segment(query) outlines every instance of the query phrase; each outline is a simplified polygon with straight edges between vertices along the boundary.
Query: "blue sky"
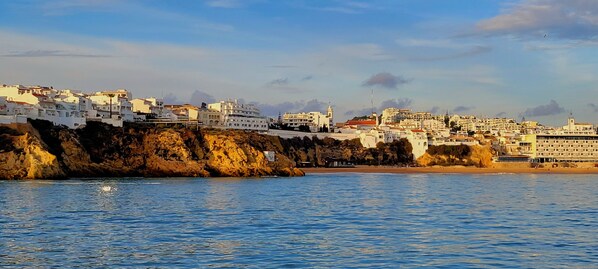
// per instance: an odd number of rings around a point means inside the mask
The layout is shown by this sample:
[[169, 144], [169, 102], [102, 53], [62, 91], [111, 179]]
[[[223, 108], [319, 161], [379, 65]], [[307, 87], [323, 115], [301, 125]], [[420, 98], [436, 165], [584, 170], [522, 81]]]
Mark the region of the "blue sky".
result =
[[561, 125], [571, 111], [579, 120], [597, 123], [598, 105], [598, 1], [576, 0], [530, 0], [508, 1], [482, 0], [383, 0], [361, 1], [188, 0], [170, 1], [70, 0], [0, 1], [0, 81], [5, 84], [37, 84], [88, 91], [123, 88], [133, 91], [135, 97], [164, 96], [169, 102], [198, 103], [231, 98], [257, 103], [267, 115], [276, 116], [277, 112], [323, 110], [332, 103], [338, 121], [369, 112], [372, 88], [377, 111], [382, 106], [398, 106], [439, 113], [453, 113], [533, 119], [548, 124]]

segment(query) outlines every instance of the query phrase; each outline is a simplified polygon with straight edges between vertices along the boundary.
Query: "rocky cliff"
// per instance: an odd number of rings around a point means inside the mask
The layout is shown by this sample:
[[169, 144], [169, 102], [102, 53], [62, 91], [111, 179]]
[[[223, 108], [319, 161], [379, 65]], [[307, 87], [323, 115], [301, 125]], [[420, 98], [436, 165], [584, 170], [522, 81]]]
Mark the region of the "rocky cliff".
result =
[[279, 151], [274, 162], [269, 162], [262, 151], [270, 149], [279, 149], [271, 141], [257, 134], [227, 131], [215, 131], [208, 133], [198, 130], [170, 128], [156, 128], [140, 125], [132, 125], [121, 129], [98, 123], [91, 123], [83, 129], [71, 130], [52, 126], [48, 121], [33, 121], [27, 124], [0, 127], [0, 179], [18, 179], [84, 177], [116, 177], [131, 176], [162, 177], [253, 176], [277, 175], [282, 176], [300, 176], [304, 173], [295, 167], [295, 163]]
[[445, 166], [458, 165], [482, 167], [490, 167], [492, 164], [492, 150], [489, 145], [479, 145], [471, 146], [462, 145], [458, 146], [430, 146], [426, 153], [416, 160], [419, 166], [431, 166], [438, 165]]
[[411, 144], [405, 139], [388, 143], [379, 143], [376, 148], [364, 148], [358, 139], [340, 141], [330, 138], [319, 139], [316, 137], [302, 137], [304, 138], [279, 139], [281, 144], [282, 151], [293, 160], [297, 162], [306, 162], [316, 166], [324, 166], [327, 160], [341, 160], [350, 162], [359, 165], [399, 165], [413, 162], [412, 148]]
[[[380, 145], [376, 148], [368, 149], [363, 148], [358, 139], [343, 141], [328, 138], [320, 139], [308, 137], [289, 139], [241, 131], [206, 129], [199, 130], [170, 127], [157, 127], [139, 124], [132, 124], [119, 129], [105, 124], [90, 122], [85, 128], [74, 130], [54, 126], [47, 121], [30, 121], [29, 123], [9, 126], [0, 126], [0, 179], [19, 179], [85, 177], [193, 177], [226, 176], [240, 177], [255, 176], [299, 176], [304, 174], [301, 170], [296, 168], [297, 163], [308, 163], [314, 166], [325, 166], [327, 159], [343, 160], [358, 164], [383, 165], [393, 165], [411, 162], [411, 145], [405, 140]], [[275, 161], [268, 161], [263, 151], [275, 151]]]

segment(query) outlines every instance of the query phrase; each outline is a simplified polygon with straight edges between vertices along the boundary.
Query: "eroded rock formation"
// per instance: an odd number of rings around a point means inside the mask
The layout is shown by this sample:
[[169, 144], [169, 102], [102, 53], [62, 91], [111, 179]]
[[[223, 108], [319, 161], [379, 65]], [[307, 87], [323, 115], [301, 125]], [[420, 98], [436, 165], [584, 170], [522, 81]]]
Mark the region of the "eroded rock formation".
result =
[[[394, 165], [412, 162], [411, 145], [405, 140], [397, 141], [370, 149], [363, 148], [359, 140], [339, 141], [331, 138], [321, 139], [305, 137], [289, 139], [241, 131], [206, 129], [197, 130], [171, 127], [157, 127], [140, 124], [130, 124], [121, 129], [104, 124], [91, 122], [84, 128], [76, 130], [57, 127], [46, 121], [32, 121], [27, 124], [0, 127], [0, 179], [65, 178], [70, 177], [191, 177], [226, 176], [237, 177], [260, 176], [299, 176], [305, 174], [297, 167], [297, 163], [308, 164], [314, 166], [324, 166], [327, 160], [342, 160], [358, 164], [381, 165]], [[269, 161], [263, 151], [275, 152], [275, 161]]]
[[461, 165], [465, 166], [488, 167], [492, 166], [492, 150], [489, 145], [477, 145], [473, 146], [462, 145], [458, 146], [431, 146], [426, 153], [416, 160], [419, 166], [431, 166], [438, 165], [442, 166]]
[[[295, 163], [278, 152], [276, 161], [270, 162], [266, 159], [263, 152], [264, 148], [274, 149], [278, 147], [266, 143], [257, 147], [250, 142], [260, 139], [249, 139], [248, 136], [264, 137], [256, 134], [227, 131], [213, 131], [220, 134], [204, 134], [198, 130], [167, 128], [152, 128], [148, 126], [136, 125], [123, 128], [115, 128], [105, 124], [91, 123], [81, 130], [72, 130], [55, 127], [45, 121], [33, 121], [28, 124], [0, 128], [0, 179], [31, 179], [75, 177], [115, 177], [130, 176], [163, 177], [252, 176], [278, 175], [283, 176], [300, 176], [304, 173], [295, 167]], [[267, 138], [261, 141], [268, 142]]]

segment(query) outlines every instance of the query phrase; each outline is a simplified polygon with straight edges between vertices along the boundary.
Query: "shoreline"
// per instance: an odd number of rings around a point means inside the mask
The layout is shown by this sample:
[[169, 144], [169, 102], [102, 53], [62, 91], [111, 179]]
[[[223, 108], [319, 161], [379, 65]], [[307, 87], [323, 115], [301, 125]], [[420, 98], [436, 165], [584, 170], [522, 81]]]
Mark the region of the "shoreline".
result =
[[560, 167], [556, 168], [483, 168], [458, 166], [436, 167], [403, 167], [381, 166], [357, 166], [353, 168], [300, 168], [306, 175], [316, 173], [381, 173], [404, 174], [441, 174], [445, 173], [462, 174], [497, 174], [501, 173], [522, 174], [598, 174], [598, 168], [564, 168]]

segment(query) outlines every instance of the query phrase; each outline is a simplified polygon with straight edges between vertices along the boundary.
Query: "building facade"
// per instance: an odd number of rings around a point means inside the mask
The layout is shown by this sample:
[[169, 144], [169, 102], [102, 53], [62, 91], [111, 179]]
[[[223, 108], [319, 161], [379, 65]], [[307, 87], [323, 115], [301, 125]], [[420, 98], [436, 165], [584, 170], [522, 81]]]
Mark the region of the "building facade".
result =
[[268, 131], [268, 122], [267, 118], [260, 115], [260, 111], [254, 104], [245, 104], [241, 103], [236, 100], [233, 101], [230, 100], [209, 104], [208, 109], [216, 111], [220, 113], [220, 117], [219, 122], [222, 127], [230, 129], [264, 131]]
[[329, 106], [326, 114], [319, 112], [313, 112], [289, 113], [285, 113], [282, 118], [282, 124], [287, 125], [288, 127], [297, 129], [303, 126], [307, 126], [311, 132], [318, 132], [324, 130], [332, 132], [334, 127], [333, 118], [333, 110], [331, 106]]
[[412, 120], [421, 122], [421, 121], [434, 119], [434, 116], [429, 112], [414, 112], [409, 109], [387, 108], [382, 111], [381, 119], [382, 123], [387, 124], [397, 123], [403, 120]]
[[80, 128], [86, 126], [86, 112], [82, 111], [78, 99], [58, 98], [53, 98], [58, 94], [53, 88], [37, 86], [27, 86], [17, 85], [11, 86], [3, 85], [0, 89], [0, 96], [2, 96], [6, 107], [4, 112], [6, 115], [15, 116], [21, 115], [31, 119], [47, 120], [56, 125], [63, 125], [69, 128]]
[[521, 145], [525, 145], [524, 150], [531, 159], [536, 162], [598, 162], [598, 136], [592, 124], [582, 123], [576, 123], [574, 118], [570, 117], [567, 124], [560, 129], [549, 133], [533, 134], [522, 135]]

